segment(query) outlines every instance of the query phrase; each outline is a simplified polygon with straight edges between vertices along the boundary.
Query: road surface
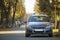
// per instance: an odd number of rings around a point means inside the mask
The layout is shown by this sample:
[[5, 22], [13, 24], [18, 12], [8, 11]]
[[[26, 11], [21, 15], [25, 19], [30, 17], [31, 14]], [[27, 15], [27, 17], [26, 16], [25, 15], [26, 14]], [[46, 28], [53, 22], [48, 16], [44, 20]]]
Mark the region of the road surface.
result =
[[60, 38], [58, 37], [45, 37], [41, 36], [43, 37], [39, 36], [34, 36], [36, 37], [33, 36], [29, 37], [25, 37], [25, 28], [17, 28], [17, 29], [10, 31], [0, 31], [0, 40], [60, 40]]

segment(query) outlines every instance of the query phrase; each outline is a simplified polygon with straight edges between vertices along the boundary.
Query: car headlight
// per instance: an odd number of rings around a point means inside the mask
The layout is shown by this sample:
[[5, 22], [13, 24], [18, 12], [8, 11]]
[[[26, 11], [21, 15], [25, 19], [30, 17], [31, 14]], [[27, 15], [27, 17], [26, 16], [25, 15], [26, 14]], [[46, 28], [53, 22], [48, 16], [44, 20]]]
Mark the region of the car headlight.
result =
[[32, 29], [32, 27], [31, 26], [27, 26], [27, 29]]
[[51, 27], [52, 26], [47, 26], [46, 29], [50, 29]]

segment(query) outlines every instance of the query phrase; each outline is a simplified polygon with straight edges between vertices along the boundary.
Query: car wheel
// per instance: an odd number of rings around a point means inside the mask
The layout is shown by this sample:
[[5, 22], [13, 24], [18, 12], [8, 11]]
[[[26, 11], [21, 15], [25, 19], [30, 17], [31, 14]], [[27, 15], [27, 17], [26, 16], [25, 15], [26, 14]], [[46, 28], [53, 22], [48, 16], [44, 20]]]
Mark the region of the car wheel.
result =
[[49, 37], [53, 37], [53, 34], [51, 32], [49, 35], [48, 33]]
[[25, 36], [25, 37], [29, 37], [31, 35], [29, 31], [26, 31]]

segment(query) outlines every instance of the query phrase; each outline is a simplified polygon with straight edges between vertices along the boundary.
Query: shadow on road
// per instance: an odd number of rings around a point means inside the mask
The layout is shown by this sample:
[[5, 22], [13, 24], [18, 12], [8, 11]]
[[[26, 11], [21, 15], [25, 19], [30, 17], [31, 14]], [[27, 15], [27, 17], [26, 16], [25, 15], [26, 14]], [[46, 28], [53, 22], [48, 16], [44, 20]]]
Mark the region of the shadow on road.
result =
[[29, 36], [29, 38], [52, 38], [48, 36], [43, 36], [37, 35], [31, 35], [33, 36]]
[[45, 36], [39, 36], [41, 35], [37, 36], [39, 35], [36, 35], [28, 37], [31, 38], [51, 38], [53, 37]]

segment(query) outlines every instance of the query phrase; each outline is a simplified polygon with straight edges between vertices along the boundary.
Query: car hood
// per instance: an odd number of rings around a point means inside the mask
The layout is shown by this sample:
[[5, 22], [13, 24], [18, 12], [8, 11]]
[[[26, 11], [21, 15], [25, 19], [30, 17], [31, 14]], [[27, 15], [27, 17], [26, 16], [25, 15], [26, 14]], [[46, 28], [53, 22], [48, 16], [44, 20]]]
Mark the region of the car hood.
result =
[[50, 25], [50, 22], [28, 22], [27, 25], [35, 26], [36, 25]]

